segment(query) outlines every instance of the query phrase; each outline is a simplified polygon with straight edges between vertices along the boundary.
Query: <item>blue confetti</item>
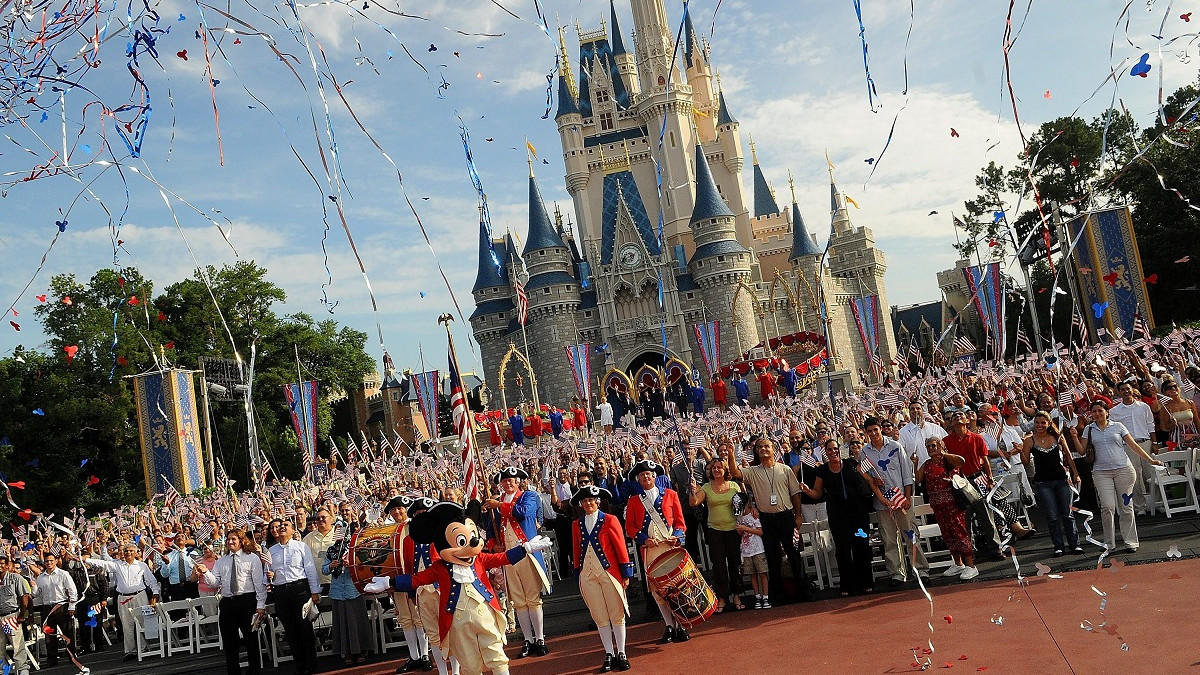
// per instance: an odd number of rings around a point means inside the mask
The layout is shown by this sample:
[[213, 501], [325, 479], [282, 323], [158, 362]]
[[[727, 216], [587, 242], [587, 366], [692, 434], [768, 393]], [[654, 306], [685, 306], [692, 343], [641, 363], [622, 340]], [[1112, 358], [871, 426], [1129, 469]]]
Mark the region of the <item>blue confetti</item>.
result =
[[1151, 69], [1151, 65], [1147, 62], [1150, 56], [1148, 53], [1144, 53], [1141, 57], [1137, 64], [1131, 67], [1130, 72], [1131, 76], [1147, 77]]
[[85, 144], [81, 146], [81, 150], [86, 154], [91, 154], [92, 152], [92, 148], [89, 144]]
[[1101, 319], [1109, 306], [1109, 302], [1105, 301], [1107, 302], [1101, 303], [1093, 303], [1092, 308], [1096, 319]]
[[860, 527], [854, 534], [854, 536], [866, 539], [869, 535]]
[[55, 221], [55, 223], [58, 228], [60, 233], [65, 232], [69, 221], [63, 220], [65, 221]]
[[426, 297], [426, 293], [422, 291], [420, 292], [419, 293], [420, 297], [422, 298]]
[[1126, 506], [1130, 505], [1132, 500], [1133, 496], [1132, 494], [1127, 494], [1123, 493], [1122, 496], [1123, 502]]
[[85, 466], [89, 461], [89, 459], [86, 459], [86, 458], [82, 460], [80, 466], [81, 468]]
[[44, 111], [41, 116], [40, 121], [42, 123], [46, 122], [48, 119], [48, 114]]
[[37, 408], [32, 411], [32, 414], [39, 416], [43, 416], [45, 415], [44, 411], [40, 408]]
[[182, 22], [186, 21], [186, 17], [184, 14], [180, 13], [178, 17], [178, 22]]
[[994, 211], [993, 214], [993, 224], [998, 223], [1002, 221], [1005, 217], [1005, 211]]

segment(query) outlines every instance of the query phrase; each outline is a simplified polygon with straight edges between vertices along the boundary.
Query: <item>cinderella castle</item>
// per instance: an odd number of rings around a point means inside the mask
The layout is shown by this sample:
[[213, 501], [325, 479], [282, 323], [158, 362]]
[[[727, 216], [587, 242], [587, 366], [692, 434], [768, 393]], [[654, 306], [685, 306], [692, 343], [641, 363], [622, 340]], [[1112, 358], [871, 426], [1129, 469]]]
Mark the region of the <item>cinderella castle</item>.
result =
[[[576, 379], [583, 369], [572, 369], [566, 347], [586, 343], [593, 393], [600, 378], [654, 369], [671, 362], [707, 381], [705, 347], [695, 326], [717, 322], [719, 341], [708, 339], [709, 361], [719, 343], [714, 367], [787, 353], [774, 348], [793, 344], [792, 366], [827, 348], [828, 367], [844, 386], [857, 385], [863, 372], [878, 378], [896, 356], [884, 285], [885, 259], [868, 228], [851, 224], [845, 198], [831, 178], [831, 240], [826, 251], [806, 226], [793, 192], [790, 208], [780, 206], [755, 158], [753, 162], [753, 212], [743, 185], [744, 156], [740, 126], [721, 91], [706, 42], [700, 39], [688, 19], [678, 54], [663, 0], [631, 0], [634, 28], [631, 40], [623, 36], [614, 5], [608, 26], [580, 34], [577, 78], [560, 32], [563, 66], [558, 83], [557, 125], [576, 225], [566, 224], [557, 206], [551, 218], [530, 170], [528, 231], [520, 250], [511, 236], [493, 240], [481, 224], [478, 274], [472, 291], [476, 307], [470, 319], [495, 407], [500, 405], [499, 389], [510, 405], [532, 398], [530, 378], [513, 357], [526, 352], [535, 372], [540, 402], [564, 406], [576, 395]], [[529, 298], [526, 324], [520, 325], [518, 287]]]

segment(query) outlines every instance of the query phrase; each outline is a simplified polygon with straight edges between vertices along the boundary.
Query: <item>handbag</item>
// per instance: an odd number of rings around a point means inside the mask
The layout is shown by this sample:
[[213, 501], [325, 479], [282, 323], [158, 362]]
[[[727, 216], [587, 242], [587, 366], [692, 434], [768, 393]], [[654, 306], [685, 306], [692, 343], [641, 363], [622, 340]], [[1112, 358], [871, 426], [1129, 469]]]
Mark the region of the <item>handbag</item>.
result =
[[964, 509], [968, 509], [978, 502], [982, 500], [982, 496], [977, 487], [969, 480], [964, 477], [960, 474], [955, 474], [949, 479], [950, 490], [959, 506]]

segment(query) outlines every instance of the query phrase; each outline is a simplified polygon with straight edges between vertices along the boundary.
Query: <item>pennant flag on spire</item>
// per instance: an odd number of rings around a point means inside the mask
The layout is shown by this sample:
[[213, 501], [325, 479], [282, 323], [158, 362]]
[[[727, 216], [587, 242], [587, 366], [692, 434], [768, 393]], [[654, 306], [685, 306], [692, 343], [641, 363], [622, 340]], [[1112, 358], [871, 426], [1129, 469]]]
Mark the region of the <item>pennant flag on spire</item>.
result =
[[591, 345], [587, 342], [578, 344], [565, 346], [566, 353], [576, 386], [578, 394], [585, 403], [590, 400], [590, 383], [591, 379], [590, 356]]
[[435, 370], [424, 372], [412, 375], [412, 381], [420, 410], [431, 436], [435, 437], [439, 436], [437, 423], [438, 417], [438, 394], [439, 372]]
[[708, 371], [710, 380], [720, 367], [720, 345], [719, 322], [715, 320], [694, 325], [694, 330], [701, 353], [702, 358]]

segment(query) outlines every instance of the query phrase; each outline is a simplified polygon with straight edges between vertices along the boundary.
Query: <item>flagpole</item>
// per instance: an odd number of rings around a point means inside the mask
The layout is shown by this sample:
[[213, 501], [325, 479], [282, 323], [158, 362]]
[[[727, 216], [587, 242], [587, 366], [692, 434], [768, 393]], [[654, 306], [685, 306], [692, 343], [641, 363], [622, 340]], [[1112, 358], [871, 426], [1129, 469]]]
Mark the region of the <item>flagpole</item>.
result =
[[[478, 446], [474, 441], [474, 430], [470, 410], [466, 403], [466, 391], [461, 391], [463, 410], [463, 423], [470, 435], [466, 442], [470, 443], [471, 456], [470, 461], [476, 464], [477, 470], [475, 480], [476, 490], [482, 492], [479, 488], [480, 482], [485, 480], [483, 473], [483, 462]], [[454, 347], [452, 333], [450, 329], [450, 323], [453, 319], [453, 314], [446, 313], [438, 317], [438, 323], [444, 324], [447, 334], [449, 349], [449, 355], [455, 372], [459, 379], [459, 389], [463, 388], [461, 370], [458, 365], [456, 351]], [[464, 489], [464, 499], [470, 500], [472, 495], [466, 494]], [[466, 472], [464, 468], [463, 475], [465, 487]], [[453, 415], [453, 402], [451, 414]]]

